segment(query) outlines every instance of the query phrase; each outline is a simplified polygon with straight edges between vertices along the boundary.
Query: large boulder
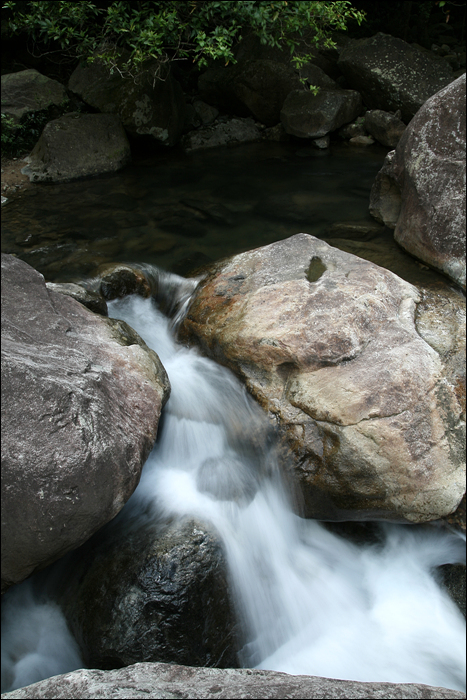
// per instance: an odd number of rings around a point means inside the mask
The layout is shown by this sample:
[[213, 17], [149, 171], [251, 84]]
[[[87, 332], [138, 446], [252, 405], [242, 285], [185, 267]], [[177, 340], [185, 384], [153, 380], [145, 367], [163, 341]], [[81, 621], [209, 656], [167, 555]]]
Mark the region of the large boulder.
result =
[[439, 518], [456, 510], [465, 489], [464, 424], [456, 392], [444, 370], [439, 354], [419, 336], [413, 318], [420, 298], [416, 289], [389, 271], [335, 248], [307, 234], [297, 234], [291, 238], [242, 254], [216, 265], [197, 290], [181, 330], [183, 340], [197, 342], [203, 351], [229, 367], [245, 381], [250, 392], [278, 424], [303, 493], [305, 516], [328, 520], [373, 519], [420, 522]]
[[107, 671], [83, 669], [47, 679], [2, 695], [1, 699], [10, 700], [25, 698], [51, 700], [61, 698], [72, 698], [92, 699], [97, 698], [154, 699], [158, 698], [171, 700], [186, 697], [195, 699], [256, 698], [267, 698], [279, 700], [283, 698], [375, 699], [400, 700], [424, 699], [443, 700], [465, 698], [465, 693], [456, 690], [413, 683], [364, 682], [299, 675], [295, 676], [273, 671], [250, 669], [195, 668], [161, 663], [139, 663], [119, 670]]
[[28, 176], [31, 182], [60, 182], [117, 171], [125, 166], [131, 159], [130, 145], [118, 116], [107, 114], [81, 114], [72, 112], [47, 123], [36, 145], [26, 159], [27, 165], [20, 171]]
[[360, 113], [362, 106], [361, 98], [358, 92], [351, 90], [338, 90], [322, 88], [317, 95], [305, 90], [295, 90], [289, 93], [282, 107], [280, 118], [286, 132], [297, 137], [314, 139], [319, 138], [349, 122], [356, 118]]
[[84, 663], [91, 668], [110, 669], [145, 661], [159, 661], [179, 663], [195, 666], [236, 667], [238, 646], [235, 621], [228, 588], [226, 564], [219, 536], [195, 520], [182, 520], [166, 524], [153, 519], [131, 522], [122, 517], [122, 522], [99, 533], [74, 554], [65, 565], [65, 578], [60, 580], [58, 599], [73, 634], [80, 645]]
[[19, 72], [1, 75], [1, 112], [18, 122], [29, 113], [42, 111], [54, 107], [62, 108], [68, 101], [67, 91], [62, 84], [43, 75], [34, 69], [28, 69]]
[[168, 378], [158, 358], [127, 324], [95, 314], [70, 297], [46, 288], [43, 276], [21, 261], [9, 255], [2, 256], [2, 588], [18, 582], [80, 545], [119, 512], [138, 484], [142, 467], [155, 441], [160, 413], [169, 391]]
[[367, 108], [389, 111], [401, 110], [402, 120], [407, 123], [415, 114], [426, 100], [453, 80], [452, 70], [445, 60], [407, 43], [401, 39], [383, 33], [379, 33], [371, 37], [350, 42], [342, 49], [338, 62], [338, 66], [346, 78], [350, 87], [360, 92]]
[[466, 113], [466, 78], [464, 74], [428, 100], [409, 124], [395, 151], [388, 155], [381, 172], [376, 179], [370, 195], [370, 213], [389, 226], [395, 227], [395, 240], [413, 255], [443, 272], [465, 289], [466, 278], [465, 267], [465, 217], [466, 195], [465, 183]]
[[151, 136], [162, 146], [172, 146], [177, 143], [182, 133], [185, 121], [185, 99], [180, 85], [170, 72], [164, 75], [159, 75], [160, 66], [156, 61], [148, 63], [144, 72], [138, 80], [128, 77], [123, 77], [117, 69], [112, 74], [98, 59], [89, 64], [80, 64], [71, 75], [68, 86], [70, 90], [91, 106], [103, 113], [118, 115], [128, 133], [135, 136]]

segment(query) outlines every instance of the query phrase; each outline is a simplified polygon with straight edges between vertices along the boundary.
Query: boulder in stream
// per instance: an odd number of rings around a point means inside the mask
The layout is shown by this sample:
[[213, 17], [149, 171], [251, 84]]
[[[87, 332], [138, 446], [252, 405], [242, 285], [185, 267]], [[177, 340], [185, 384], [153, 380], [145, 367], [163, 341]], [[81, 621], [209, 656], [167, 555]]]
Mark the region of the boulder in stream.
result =
[[142, 467], [155, 442], [160, 414], [169, 393], [168, 378], [157, 356], [127, 324], [95, 314], [69, 296], [46, 288], [43, 276], [25, 263], [8, 254], [2, 257], [2, 589], [22, 580], [80, 545], [119, 512], [138, 484]]
[[362, 106], [361, 98], [358, 92], [351, 90], [341, 90], [322, 88], [317, 95], [305, 90], [295, 90], [289, 93], [282, 107], [280, 114], [281, 121], [287, 133], [297, 137], [314, 139], [322, 137], [356, 118], [360, 113]]
[[75, 697], [84, 699], [105, 698], [137, 699], [158, 698], [169, 700], [187, 697], [194, 699], [268, 698], [272, 700], [313, 698], [346, 699], [429, 700], [453, 700], [465, 698], [465, 693], [456, 690], [413, 683], [363, 682], [301, 675], [296, 676], [268, 670], [246, 669], [197, 668], [163, 663], [138, 663], [120, 670], [107, 671], [83, 669], [54, 677], [2, 695], [3, 700], [25, 699], [46, 700]]
[[110, 669], [145, 661], [163, 661], [199, 666], [234, 667], [238, 665], [236, 654], [238, 648], [237, 629], [228, 587], [226, 564], [219, 536], [200, 522], [190, 519], [180, 520], [169, 523], [158, 523], [157, 518], [140, 517], [129, 522], [123, 518], [98, 533], [67, 561], [64, 567], [66, 577], [60, 581], [58, 598], [72, 632], [80, 645], [84, 661], [91, 668]]
[[47, 123], [38, 141], [26, 160], [27, 164], [21, 172], [29, 176], [30, 182], [62, 182], [117, 171], [129, 163], [131, 156], [129, 143], [119, 118], [109, 114], [84, 114], [72, 112]]
[[443, 363], [439, 353], [420, 336], [415, 325], [415, 312], [421, 296], [415, 287], [377, 265], [338, 250], [310, 235], [300, 233], [290, 238], [237, 256], [214, 265], [198, 288], [181, 329], [182, 340], [197, 343], [205, 353], [232, 369], [245, 382], [248, 389], [279, 427], [285, 448], [284, 464], [289, 458], [303, 494], [305, 516], [326, 520], [383, 519], [404, 522], [422, 522], [440, 518], [455, 511], [465, 490], [464, 420], [452, 373]]
[[466, 169], [465, 155], [466, 141], [466, 78], [464, 74], [428, 100], [409, 124], [395, 151], [388, 154], [381, 170], [376, 178], [370, 194], [370, 213], [388, 226], [395, 228], [394, 235], [396, 241], [411, 254], [444, 273], [465, 289], [466, 279], [465, 245]]

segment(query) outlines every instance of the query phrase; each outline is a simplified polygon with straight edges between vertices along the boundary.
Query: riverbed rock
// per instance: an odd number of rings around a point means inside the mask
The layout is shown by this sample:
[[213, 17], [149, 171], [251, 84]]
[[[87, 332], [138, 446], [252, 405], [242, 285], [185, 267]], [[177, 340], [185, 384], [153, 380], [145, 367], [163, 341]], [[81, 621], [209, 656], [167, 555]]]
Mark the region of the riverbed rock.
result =
[[247, 388], [278, 426], [284, 442], [284, 465], [290, 461], [304, 497], [304, 516], [327, 520], [380, 519], [422, 523], [454, 512], [465, 490], [464, 427], [461, 407], [438, 352], [420, 337], [413, 319], [420, 297], [416, 288], [385, 269], [334, 248], [308, 234], [297, 234], [291, 238], [242, 254], [215, 265], [199, 287], [180, 331], [184, 342], [196, 342], [204, 352], [232, 369], [246, 384]]
[[1, 112], [18, 122], [29, 113], [47, 110], [54, 106], [60, 108], [69, 101], [65, 87], [60, 83], [43, 75], [34, 69], [29, 69], [1, 76]]
[[137, 294], [145, 298], [151, 295], [151, 286], [142, 269], [135, 266], [119, 263], [107, 263], [98, 268], [97, 275], [94, 281], [95, 283], [96, 292], [104, 299], [108, 301], [131, 294]]
[[28, 176], [31, 182], [62, 182], [116, 171], [128, 164], [131, 158], [130, 145], [118, 116], [107, 114], [84, 114], [72, 112], [47, 123], [35, 147], [25, 160], [28, 164], [20, 171]]
[[395, 149], [401, 137], [405, 130], [406, 126], [403, 121], [399, 118], [398, 113], [394, 114], [383, 110], [370, 110], [365, 113], [364, 124], [366, 131], [384, 146]]
[[[465, 113], [466, 79], [464, 74], [428, 100], [409, 124], [393, 155], [388, 154], [381, 173], [377, 176], [370, 195], [370, 212], [389, 226], [394, 225], [394, 239], [410, 253], [435, 268], [440, 270], [465, 289], [465, 218], [466, 196], [465, 184], [466, 166], [465, 160], [466, 134]], [[396, 201], [399, 197], [401, 207], [397, 213]], [[390, 216], [386, 213], [389, 208]]]
[[301, 90], [295, 90], [289, 93], [283, 105], [280, 115], [281, 121], [287, 133], [297, 137], [314, 139], [322, 137], [356, 118], [360, 113], [362, 106], [361, 98], [358, 92], [351, 90], [334, 90], [322, 88], [316, 96], [309, 91]]
[[168, 378], [158, 358], [127, 324], [91, 312], [74, 299], [46, 288], [43, 276], [25, 263], [9, 255], [2, 256], [2, 589], [20, 581], [80, 545], [119, 512], [138, 484], [142, 467], [155, 441], [160, 413], [169, 393]]
[[51, 678], [2, 695], [5, 700], [25, 698], [44, 699], [73, 698], [177, 699], [184, 696], [195, 699], [240, 698], [246, 699], [267, 698], [280, 700], [284, 698], [333, 699], [398, 699], [403, 700], [422, 699], [444, 700], [465, 698], [465, 693], [450, 689], [410, 683], [369, 683], [300, 675], [296, 676], [278, 672], [253, 669], [233, 669], [199, 668], [160, 663], [139, 663], [119, 670], [107, 671], [83, 669]]
[[262, 132], [252, 119], [248, 117], [244, 118], [237, 117], [226, 121], [218, 122], [212, 125], [192, 131], [185, 135], [182, 139], [181, 144], [186, 153], [204, 148], [211, 148], [221, 146], [252, 142], [261, 140], [262, 136]]
[[172, 146], [177, 143], [182, 133], [185, 121], [185, 99], [180, 85], [170, 72], [165, 72], [160, 76], [160, 64], [156, 61], [148, 62], [143, 75], [137, 81], [131, 77], [123, 77], [117, 69], [111, 76], [109, 68], [103, 65], [98, 59], [89, 64], [81, 63], [70, 76], [68, 88], [89, 105], [104, 113], [118, 115], [127, 132], [134, 136], [149, 136], [163, 146]]
[[349, 139], [349, 144], [353, 146], [364, 147], [372, 145], [376, 142], [374, 140], [371, 136], [365, 135], [357, 135]]
[[428, 98], [433, 95], [453, 80], [452, 70], [447, 62], [400, 39], [383, 33], [379, 33], [374, 36], [349, 42], [341, 51], [338, 62], [338, 66], [346, 78], [349, 86], [360, 93], [366, 106], [371, 110], [375, 109], [393, 112], [400, 109], [403, 121], [408, 123]]
[[87, 543], [71, 557], [59, 586], [61, 594], [58, 599], [73, 634], [79, 643], [85, 665], [92, 668], [111, 669], [145, 661], [159, 661], [179, 663], [196, 666], [237, 667], [238, 641], [236, 637], [236, 624], [228, 589], [226, 564], [219, 536], [196, 520], [186, 519], [168, 523], [157, 523], [157, 518], [140, 518], [130, 522], [122, 517], [116, 525], [111, 524]]
[[370, 192], [369, 212], [378, 222], [390, 228], [394, 229], [397, 223], [400, 214], [401, 206], [401, 191], [399, 186], [394, 179], [393, 174], [395, 151], [393, 150], [388, 153], [385, 158], [381, 169], [377, 174]]

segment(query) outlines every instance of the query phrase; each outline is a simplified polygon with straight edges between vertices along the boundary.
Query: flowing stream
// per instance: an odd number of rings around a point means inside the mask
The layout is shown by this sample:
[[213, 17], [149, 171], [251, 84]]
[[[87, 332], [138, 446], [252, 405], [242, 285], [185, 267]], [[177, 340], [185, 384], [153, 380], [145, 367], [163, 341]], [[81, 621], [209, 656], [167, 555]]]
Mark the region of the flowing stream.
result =
[[[432, 527], [380, 525], [381, 542], [358, 546], [332, 533], [320, 523], [302, 519], [292, 512], [288, 486], [282, 478], [276, 461], [273, 435], [264, 415], [229, 371], [175, 342], [171, 321], [160, 311], [153, 300], [133, 296], [109, 303], [109, 315], [127, 321], [159, 355], [169, 375], [172, 388], [157, 443], [144, 467], [140, 484], [122, 512], [132, 515], [151, 506], [158, 517], [191, 515], [215, 526], [224, 544], [234, 597], [246, 642], [240, 653], [242, 666], [365, 681], [418, 682], [461, 690], [465, 688], [465, 619], [435, 577], [436, 566], [465, 561], [465, 542], [460, 535]], [[34, 587], [34, 577], [7, 592], [2, 613], [2, 691], [9, 690], [49, 676], [82, 667], [78, 647], [69, 632], [60, 610], [53, 602], [40, 599]], [[172, 276], [170, 286], [183, 285], [185, 280]]]

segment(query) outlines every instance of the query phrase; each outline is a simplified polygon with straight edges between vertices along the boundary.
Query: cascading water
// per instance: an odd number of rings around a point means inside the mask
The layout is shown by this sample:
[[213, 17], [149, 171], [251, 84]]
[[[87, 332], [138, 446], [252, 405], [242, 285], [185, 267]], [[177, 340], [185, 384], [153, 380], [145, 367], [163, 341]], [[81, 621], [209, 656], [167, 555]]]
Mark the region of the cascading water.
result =
[[[359, 547], [329, 532], [319, 523], [298, 518], [290, 507], [287, 485], [283, 482], [275, 459], [274, 438], [264, 415], [229, 371], [174, 342], [169, 319], [160, 312], [153, 300], [132, 296], [109, 303], [109, 315], [127, 321], [159, 355], [169, 375], [172, 391], [156, 445], [143, 470], [140, 484], [126, 505], [120, 517], [153, 507], [156, 517], [191, 515], [214, 525], [223, 540], [245, 643], [239, 655], [243, 666], [366, 681], [417, 682], [463, 690], [465, 686], [465, 621], [457, 607], [436, 581], [432, 571], [441, 564], [465, 561], [465, 542], [457, 533], [412, 526], [381, 525], [381, 543]], [[7, 690], [82, 666], [76, 645], [57, 606], [36, 596], [29, 580], [7, 593], [3, 611], [2, 663], [2, 690]], [[179, 310], [186, 302], [188, 281], [171, 276], [168, 285], [177, 290]], [[168, 296], [160, 288], [158, 298]]]

